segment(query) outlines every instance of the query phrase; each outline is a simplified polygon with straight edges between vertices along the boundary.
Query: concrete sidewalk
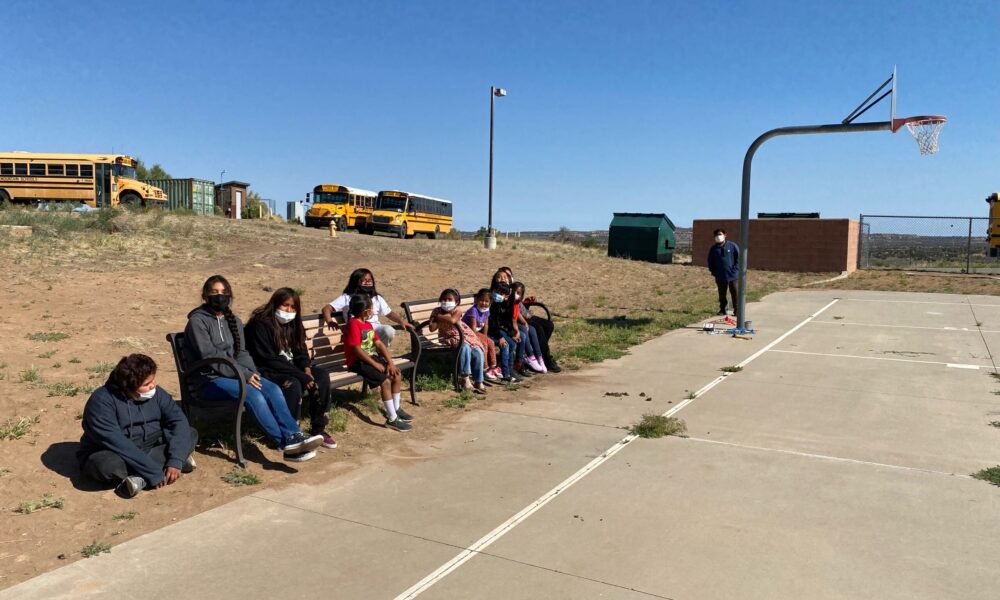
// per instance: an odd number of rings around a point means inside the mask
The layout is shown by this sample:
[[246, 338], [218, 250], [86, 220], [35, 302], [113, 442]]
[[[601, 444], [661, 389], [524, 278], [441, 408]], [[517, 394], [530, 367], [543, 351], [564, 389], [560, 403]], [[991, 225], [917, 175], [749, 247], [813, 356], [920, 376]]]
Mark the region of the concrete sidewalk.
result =
[[[488, 409], [469, 412], [430, 447], [412, 447], [414, 460], [395, 456], [320, 485], [266, 490], [115, 547], [111, 554], [80, 561], [1, 592], [0, 598], [253, 598], [257, 597], [404, 598], [996, 598], [1000, 568], [1000, 488], [967, 477], [970, 472], [1000, 463], [1000, 431], [986, 425], [1000, 414], [993, 378], [994, 352], [1000, 351], [1000, 297], [810, 291], [775, 294], [748, 309], [759, 334], [750, 342], [683, 329], [644, 344], [624, 358], [551, 378]], [[682, 405], [691, 437], [619, 442], [644, 412], [662, 413]], [[754, 357], [744, 370], [718, 381], [720, 368]]]

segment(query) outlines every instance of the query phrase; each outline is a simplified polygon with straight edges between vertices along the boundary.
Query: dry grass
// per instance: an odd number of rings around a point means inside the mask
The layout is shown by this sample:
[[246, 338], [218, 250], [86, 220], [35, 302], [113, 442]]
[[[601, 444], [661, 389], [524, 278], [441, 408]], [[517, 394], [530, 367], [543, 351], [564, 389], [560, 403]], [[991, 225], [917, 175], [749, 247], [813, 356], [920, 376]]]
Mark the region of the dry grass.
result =
[[942, 293], [980, 295], [1000, 295], [1000, 277], [987, 275], [971, 275], [936, 273], [926, 273], [902, 271], [879, 271], [870, 270], [855, 272], [845, 279], [816, 286], [812, 289], [831, 289], [909, 292]]

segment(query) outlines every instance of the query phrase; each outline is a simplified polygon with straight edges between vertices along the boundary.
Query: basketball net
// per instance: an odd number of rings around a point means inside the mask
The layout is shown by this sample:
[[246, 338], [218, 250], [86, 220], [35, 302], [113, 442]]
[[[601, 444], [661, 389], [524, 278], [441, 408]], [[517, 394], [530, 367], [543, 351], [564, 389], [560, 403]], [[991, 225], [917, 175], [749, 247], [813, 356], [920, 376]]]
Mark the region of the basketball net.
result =
[[918, 121], [908, 122], [905, 125], [916, 141], [921, 155], [927, 155], [937, 153], [939, 149], [938, 142], [939, 135], [945, 123], [945, 119], [926, 119]]

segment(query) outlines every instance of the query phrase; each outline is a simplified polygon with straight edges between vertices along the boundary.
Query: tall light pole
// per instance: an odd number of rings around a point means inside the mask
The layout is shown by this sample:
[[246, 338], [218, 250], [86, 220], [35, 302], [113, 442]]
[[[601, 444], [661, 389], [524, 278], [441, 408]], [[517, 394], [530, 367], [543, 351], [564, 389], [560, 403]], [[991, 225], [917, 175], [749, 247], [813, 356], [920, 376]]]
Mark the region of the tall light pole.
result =
[[495, 97], [506, 97], [506, 90], [502, 88], [497, 88], [491, 85], [490, 104], [490, 135], [489, 158], [489, 193], [488, 226], [484, 244], [487, 249], [496, 249], [496, 239], [492, 221], [493, 211], [493, 151], [494, 129], [494, 113]]

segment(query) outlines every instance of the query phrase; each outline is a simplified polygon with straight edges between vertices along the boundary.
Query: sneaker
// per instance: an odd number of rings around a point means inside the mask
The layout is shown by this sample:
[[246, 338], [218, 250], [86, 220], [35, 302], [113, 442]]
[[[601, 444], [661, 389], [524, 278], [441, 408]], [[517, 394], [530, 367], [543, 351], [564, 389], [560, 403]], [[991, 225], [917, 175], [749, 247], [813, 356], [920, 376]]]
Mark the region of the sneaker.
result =
[[299, 432], [289, 437], [285, 444], [280, 449], [287, 454], [292, 453], [297, 454], [312, 451], [319, 447], [324, 441], [322, 435], [312, 435], [307, 437], [304, 433]]
[[554, 358], [549, 358], [543, 361], [546, 367], [548, 372], [557, 373], [561, 373], [562, 369], [557, 363]]
[[539, 373], [546, 373], [546, 368], [542, 361], [537, 358], [532, 356], [527, 358], [526, 361], [527, 364], [530, 368]]
[[717, 314], [717, 316], [727, 316], [727, 312], [726, 309], [720, 309], [720, 310]]
[[319, 432], [314, 434], [321, 436], [323, 439], [321, 444], [323, 448], [333, 449], [337, 448], [337, 444], [335, 440], [330, 436], [328, 432], [324, 431]]
[[397, 412], [397, 416], [396, 420], [392, 421], [387, 420], [385, 426], [391, 429], [402, 432], [408, 432], [412, 430], [412, 425], [404, 421], [399, 418]]
[[132, 498], [138, 494], [143, 489], [148, 485], [145, 479], [139, 476], [128, 476], [123, 479], [118, 488], [125, 497]]
[[193, 454], [188, 456], [181, 468], [182, 473], [190, 473], [196, 469], [197, 465]]
[[284, 453], [284, 460], [288, 462], [304, 462], [310, 460], [316, 456], [316, 450], [310, 450], [310, 451], [295, 453]]
[[505, 377], [501, 378], [501, 382], [507, 385], [516, 385], [520, 383], [521, 379], [512, 374], [510, 377]]
[[497, 381], [499, 378], [496, 372], [498, 370], [495, 368], [493, 369], [488, 369], [484, 371], [484, 379], [491, 381]]
[[526, 365], [521, 365], [523, 366], [515, 371], [523, 378], [531, 378], [536, 374]]
[[408, 423], [412, 421], [413, 417], [401, 408], [396, 409], [397, 419]]

